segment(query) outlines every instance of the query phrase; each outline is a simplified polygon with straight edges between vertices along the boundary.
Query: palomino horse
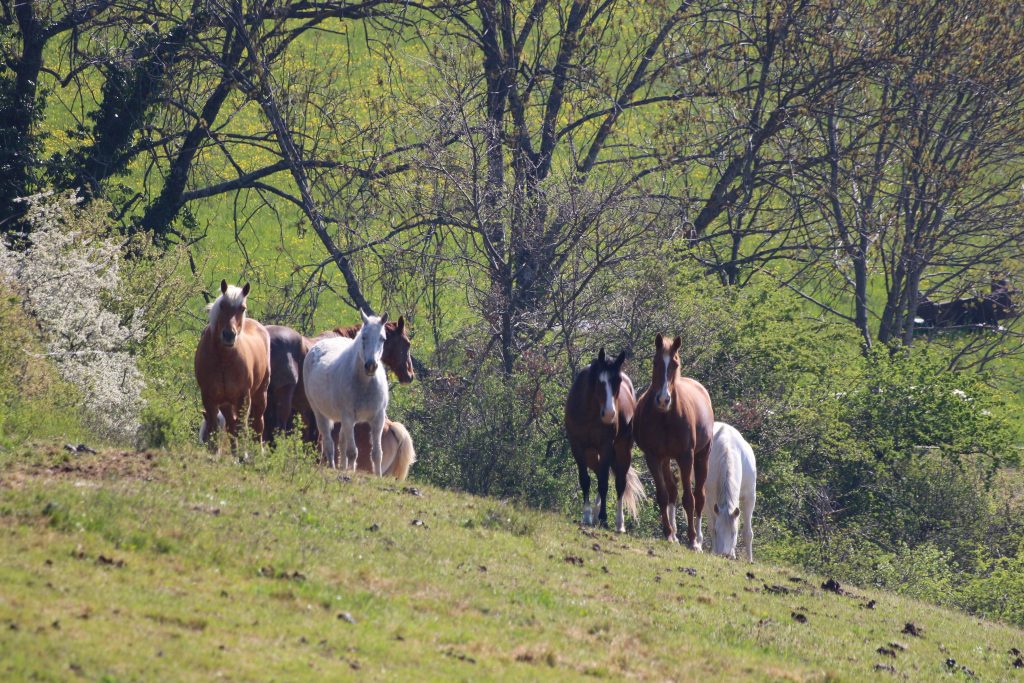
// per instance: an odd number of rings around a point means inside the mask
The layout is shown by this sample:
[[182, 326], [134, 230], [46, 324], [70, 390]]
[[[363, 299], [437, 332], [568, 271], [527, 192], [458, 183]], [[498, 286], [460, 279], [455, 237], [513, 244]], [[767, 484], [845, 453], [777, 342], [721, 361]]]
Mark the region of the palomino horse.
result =
[[[653, 476], [666, 540], [678, 543], [676, 520], [677, 487], [669, 464], [673, 459], [677, 463], [683, 484], [683, 503], [688, 523], [687, 538], [691, 548], [700, 552], [703, 538], [700, 529], [700, 516], [704, 505], [709, 453], [712, 445], [714, 416], [709, 394], [699, 382], [679, 375], [679, 350], [682, 340], [677, 336], [671, 344], [659, 333], [656, 338], [651, 384], [638, 400], [633, 432], [637, 444], [645, 454], [646, 461]], [[695, 488], [691, 491], [691, 470], [695, 480]]]
[[756, 501], [756, 462], [753, 450], [737, 429], [723, 422], [715, 422], [713, 444], [711, 449], [706, 488], [706, 503], [713, 511], [709, 525], [709, 535], [713, 552], [735, 560], [741, 510], [744, 518], [743, 537], [748, 562], [753, 562], [752, 543], [753, 538], [752, 517]]
[[638, 505], [645, 497], [639, 477], [631, 466], [632, 422], [636, 401], [633, 387], [630, 378], [620, 371], [626, 355], [624, 351], [612, 362], [607, 361], [602, 347], [596, 360], [578, 373], [569, 392], [565, 412], [565, 425], [571, 449], [577, 465], [583, 498], [582, 522], [587, 526], [595, 522], [589, 501], [590, 487], [589, 470], [594, 470], [598, 476], [597, 517], [603, 527], [607, 525], [606, 505], [609, 471], [614, 468], [617, 497], [616, 530], [625, 532], [623, 508], [627, 509], [636, 520]]
[[[275, 432], [292, 429], [293, 417], [297, 412], [302, 416], [304, 423], [303, 439], [311, 443], [317, 441], [317, 431], [312, 411], [306, 398], [302, 382], [302, 369], [305, 356], [311, 346], [319, 340], [333, 336], [354, 338], [362, 325], [356, 325], [325, 332], [310, 340], [291, 328], [277, 325], [267, 325], [271, 340], [271, 381], [267, 408], [265, 416], [265, 439], [271, 441]], [[385, 327], [387, 332], [381, 361], [395, 373], [400, 383], [411, 383], [415, 377], [411, 355], [411, 341], [407, 333], [403, 316], [396, 322], [388, 322]], [[360, 433], [368, 429], [361, 422], [357, 429], [357, 440], [363, 443]]]
[[363, 325], [354, 339], [331, 337], [317, 342], [306, 355], [303, 366], [303, 376], [306, 396], [312, 409], [321, 435], [323, 455], [331, 467], [336, 467], [335, 444], [332, 432], [335, 423], [341, 423], [340, 441], [346, 460], [346, 469], [355, 469], [357, 462], [357, 449], [354, 428], [358, 422], [368, 422], [370, 429], [372, 471], [376, 475], [382, 475], [382, 454], [381, 439], [389, 396], [386, 372], [381, 360], [386, 332], [387, 314], [380, 318], [368, 316], [360, 310]]
[[262, 324], [246, 315], [247, 296], [250, 290], [248, 282], [243, 288], [230, 286], [222, 279], [221, 294], [208, 309], [208, 324], [202, 333], [195, 355], [194, 367], [202, 398], [204, 417], [199, 439], [205, 443], [220, 424], [235, 438], [238, 432], [238, 417], [247, 401], [252, 428], [257, 437], [262, 440], [264, 416], [270, 379], [270, 343], [268, 333]]

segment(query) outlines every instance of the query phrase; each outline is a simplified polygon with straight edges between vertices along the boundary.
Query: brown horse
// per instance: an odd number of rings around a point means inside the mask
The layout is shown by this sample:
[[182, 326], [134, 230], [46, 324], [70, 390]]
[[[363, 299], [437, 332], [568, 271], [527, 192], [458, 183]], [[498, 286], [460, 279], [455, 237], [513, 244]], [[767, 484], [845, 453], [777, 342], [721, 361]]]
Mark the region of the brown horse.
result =
[[598, 475], [597, 518], [603, 526], [607, 526], [606, 505], [609, 471], [614, 469], [617, 498], [616, 530], [625, 532], [623, 508], [627, 509], [636, 520], [638, 515], [637, 506], [645, 497], [639, 478], [631, 465], [632, 423], [636, 402], [632, 381], [620, 370], [626, 357], [623, 351], [612, 363], [606, 360], [604, 349], [600, 348], [597, 359], [577, 374], [568, 395], [565, 412], [565, 426], [572, 452], [578, 468], [579, 482], [583, 497], [582, 524], [591, 525], [595, 520], [589, 501], [590, 487], [589, 469]]
[[202, 398], [204, 417], [199, 439], [205, 443], [218, 426], [224, 426], [233, 437], [237, 437], [239, 416], [247, 402], [253, 431], [262, 442], [267, 394], [270, 381], [270, 339], [263, 325], [246, 315], [249, 284], [241, 288], [230, 286], [222, 279], [221, 294], [209, 308], [207, 325], [203, 331], [195, 354], [194, 367]]
[[[637, 444], [644, 453], [649, 468], [654, 478], [665, 537], [669, 542], [678, 542], [676, 520], [677, 485], [669, 464], [674, 459], [678, 466], [683, 486], [683, 502], [688, 524], [687, 536], [690, 548], [701, 551], [702, 538], [700, 517], [704, 506], [708, 461], [713, 438], [714, 416], [709, 393], [698, 381], [679, 375], [679, 350], [682, 340], [677, 336], [671, 344], [658, 333], [656, 340], [651, 384], [638, 400], [633, 432]], [[696, 481], [691, 491], [691, 470]]]

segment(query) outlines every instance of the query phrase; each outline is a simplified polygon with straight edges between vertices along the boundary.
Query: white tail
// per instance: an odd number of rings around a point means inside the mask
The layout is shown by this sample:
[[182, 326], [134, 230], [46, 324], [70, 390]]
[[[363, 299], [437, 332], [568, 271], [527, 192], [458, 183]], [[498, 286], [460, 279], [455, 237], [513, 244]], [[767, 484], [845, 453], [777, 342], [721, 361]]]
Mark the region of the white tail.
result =
[[390, 426], [392, 434], [397, 442], [397, 451], [388, 470], [384, 473], [393, 476], [400, 481], [406, 480], [410, 468], [416, 461], [416, 455], [411, 437], [403, 424], [392, 421]]
[[[205, 418], [204, 419], [200, 428], [199, 437], [200, 443], [205, 443], [210, 435], [209, 427]], [[226, 422], [223, 414], [218, 411], [217, 415], [218, 429], [221, 430], [225, 429]]]
[[635, 520], [639, 519], [638, 507], [645, 501], [647, 497], [641, 481], [634, 468], [630, 466], [626, 475], [626, 485], [623, 497], [623, 506]]

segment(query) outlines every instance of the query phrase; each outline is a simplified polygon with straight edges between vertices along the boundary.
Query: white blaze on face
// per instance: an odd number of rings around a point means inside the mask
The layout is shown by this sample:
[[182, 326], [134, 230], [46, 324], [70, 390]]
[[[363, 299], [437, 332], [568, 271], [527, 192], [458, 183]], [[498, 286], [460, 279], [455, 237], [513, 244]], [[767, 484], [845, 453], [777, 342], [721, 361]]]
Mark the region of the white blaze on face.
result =
[[671, 357], [669, 353], [663, 353], [663, 358], [664, 374], [662, 386], [656, 397], [656, 403], [662, 410], [666, 410], [670, 407], [671, 401], [671, 396], [669, 392], [669, 368]]
[[614, 424], [616, 417], [616, 410], [614, 398], [612, 394], [611, 382], [607, 372], [602, 372], [599, 376], [599, 383], [603, 385], [605, 390], [605, 394], [601, 417], [603, 422], [607, 424]]

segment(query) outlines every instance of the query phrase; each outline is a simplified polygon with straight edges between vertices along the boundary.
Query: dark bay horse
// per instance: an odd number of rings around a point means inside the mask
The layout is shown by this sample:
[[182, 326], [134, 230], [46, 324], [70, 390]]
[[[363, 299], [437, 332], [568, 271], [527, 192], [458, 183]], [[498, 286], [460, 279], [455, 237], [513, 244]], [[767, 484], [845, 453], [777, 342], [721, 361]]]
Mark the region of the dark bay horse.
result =
[[[674, 460], [677, 464], [683, 485], [683, 503], [688, 523], [687, 536], [690, 548], [699, 552], [703, 541], [700, 518], [705, 500], [705, 485], [714, 430], [714, 415], [709, 393], [698, 381], [679, 375], [681, 338], [676, 337], [671, 344], [659, 333], [656, 338], [651, 384], [638, 400], [633, 432], [637, 444], [644, 453], [649, 468], [654, 478], [665, 538], [671, 542], [678, 542], [676, 519], [677, 486], [669, 463]], [[691, 491], [691, 471], [695, 481]]]
[[632, 422], [636, 401], [632, 382], [621, 370], [625, 357], [625, 351], [609, 363], [602, 347], [597, 358], [577, 374], [568, 395], [565, 412], [565, 426], [573, 456], [577, 464], [583, 500], [582, 522], [587, 526], [596, 522], [589, 502], [590, 486], [589, 470], [595, 471], [598, 477], [597, 518], [603, 526], [607, 525], [606, 507], [609, 472], [614, 469], [617, 498], [616, 530], [625, 532], [623, 507], [636, 519], [638, 505], [645, 497], [639, 477], [631, 466]]
[[270, 340], [266, 329], [257, 321], [247, 317], [247, 297], [251, 287], [247, 282], [243, 288], [230, 286], [222, 279], [221, 294], [209, 308], [207, 325], [202, 332], [194, 359], [195, 374], [202, 398], [204, 419], [200, 432], [200, 440], [205, 443], [220, 424], [234, 437], [238, 434], [238, 418], [247, 403], [252, 427], [258, 439], [262, 441], [268, 388], [270, 383]]
[[[274, 432], [289, 430], [293, 425], [293, 417], [297, 413], [302, 416], [304, 424], [303, 439], [311, 443], [318, 439], [312, 411], [306, 398], [302, 382], [302, 368], [305, 356], [311, 346], [321, 339], [333, 336], [355, 337], [362, 325], [339, 328], [323, 333], [310, 340], [287, 326], [271, 325], [267, 327], [271, 342], [271, 375], [270, 392], [266, 415], [265, 439], [272, 440]], [[395, 321], [388, 322], [385, 327], [386, 335], [382, 363], [394, 372], [400, 383], [411, 383], [415, 377], [411, 355], [411, 342], [405, 327], [404, 316]], [[359, 440], [359, 430], [369, 429], [361, 425], [356, 431]]]

